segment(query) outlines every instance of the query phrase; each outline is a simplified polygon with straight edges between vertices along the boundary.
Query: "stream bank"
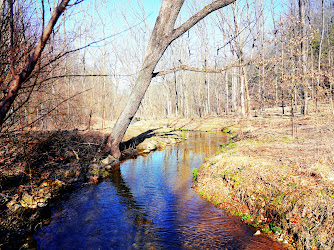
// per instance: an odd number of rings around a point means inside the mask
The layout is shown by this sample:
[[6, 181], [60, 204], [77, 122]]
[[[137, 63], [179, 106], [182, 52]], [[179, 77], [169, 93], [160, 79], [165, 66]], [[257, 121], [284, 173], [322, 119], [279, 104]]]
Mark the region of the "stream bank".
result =
[[286, 248], [309, 249], [334, 249], [334, 115], [324, 110], [319, 113], [313, 113], [307, 116], [296, 115], [292, 120], [290, 115], [282, 115], [278, 113], [264, 114], [246, 118], [224, 118], [208, 117], [204, 119], [171, 119], [158, 121], [181, 131], [223, 131], [231, 134], [233, 139], [229, 144], [222, 145], [221, 149], [214, 156], [206, 157], [206, 161], [195, 173], [197, 181], [194, 185], [195, 190], [202, 198], [239, 217], [242, 221], [255, 227], [262, 233], [268, 234], [275, 240], [285, 244]]
[[66, 199], [59, 202], [52, 212], [50, 224], [39, 228], [33, 236], [37, 244], [37, 248], [43, 249], [56, 247], [60, 249], [91, 249], [222, 249], [285, 249], [280, 244], [274, 242], [264, 235], [254, 235], [256, 231], [251, 227], [241, 223], [239, 219], [230, 215], [199, 197], [192, 189], [192, 170], [200, 165], [205, 157], [213, 154], [219, 149], [219, 145], [228, 141], [226, 134], [219, 132], [202, 133], [198, 132], [185, 132], [186, 141], [166, 148], [162, 151], [155, 151], [148, 155], [125, 161], [103, 181], [95, 185], [91, 185], [80, 188]]
[[[49, 222], [50, 212], [54, 204], [82, 186], [96, 184], [108, 177], [110, 172], [117, 170], [120, 162], [111, 157], [103, 154], [103, 147], [107, 132], [92, 131], [66, 131], [30, 132], [11, 134], [3, 134], [0, 140], [1, 146], [0, 159], [0, 249], [16, 249], [24, 245], [29, 248], [29, 244], [32, 232], [42, 225]], [[165, 146], [177, 143], [185, 139], [181, 131], [173, 131], [167, 128], [161, 129], [155, 127], [137, 126], [131, 126], [121, 147], [122, 151], [121, 161], [132, 158], [136, 158], [139, 154], [147, 154], [152, 151], [163, 150]]]
[[[233, 133], [234, 140], [230, 144], [222, 146], [215, 156], [208, 157], [198, 172], [195, 190], [205, 199], [238, 216], [244, 221], [251, 224], [262, 232], [270, 234], [280, 242], [287, 242], [297, 248], [333, 249], [334, 179], [334, 141], [334, 116], [328, 115], [294, 117], [298, 133], [292, 136], [291, 131], [291, 120], [289, 116], [268, 115], [246, 119], [209, 117], [204, 119], [165, 119], [157, 121], [140, 121], [132, 125], [125, 137], [127, 157], [133, 156], [138, 152], [133, 150], [136, 143], [148, 144], [151, 150], [162, 149], [168, 143], [176, 143], [184, 138], [183, 131], [223, 131]], [[16, 135], [1, 138], [2, 148], [0, 163], [1, 193], [0, 197], [1, 219], [0, 245], [3, 249], [8, 242], [14, 242], [18, 237], [25, 240], [27, 233], [41, 223], [48, 223], [48, 220], [41, 219], [49, 216], [50, 203], [43, 208], [43, 199], [37, 200], [31, 196], [32, 189], [40, 187], [39, 198], [48, 198], [48, 189], [52, 190], [51, 197], [55, 199], [63, 197], [62, 193], [67, 193], [85, 183], [97, 183], [102, 176], [108, 173], [105, 169], [113, 159], [101, 164], [101, 160], [106, 159], [100, 151], [105, 135], [99, 132], [75, 131], [60, 131], [51, 133], [39, 133]], [[7, 207], [11, 206], [15, 209], [15, 202], [9, 203], [13, 200], [22, 205], [20, 199], [33, 206], [41, 204], [40, 208], [24, 208], [13, 211]], [[140, 134], [148, 136], [143, 140]], [[141, 153], [146, 149], [142, 146]], [[95, 164], [96, 169], [90, 169]], [[155, 142], [158, 137], [159, 143]]]
[[196, 181], [194, 185], [196, 191], [204, 198], [256, 228], [262, 233], [268, 233], [273, 239], [284, 243], [288, 247], [299, 249], [334, 249], [334, 120], [333, 115], [316, 117], [306, 116], [296, 117], [294, 122], [298, 132], [292, 137], [291, 130], [291, 118], [284, 116], [262, 117], [225, 121], [226, 130], [231, 131], [233, 138], [228, 144], [222, 146], [221, 150], [214, 156], [207, 158], [205, 162], [195, 174]]

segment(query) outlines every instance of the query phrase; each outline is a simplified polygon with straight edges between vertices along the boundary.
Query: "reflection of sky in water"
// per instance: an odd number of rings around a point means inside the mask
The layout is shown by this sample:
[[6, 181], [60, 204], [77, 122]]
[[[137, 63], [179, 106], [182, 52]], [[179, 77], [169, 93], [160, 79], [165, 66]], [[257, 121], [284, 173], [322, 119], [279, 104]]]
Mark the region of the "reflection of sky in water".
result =
[[124, 162], [120, 169], [112, 174], [109, 180], [94, 186], [89, 186], [76, 191], [68, 200], [63, 202], [53, 216], [50, 225], [45, 227], [35, 235], [40, 248], [57, 249], [93, 249], [156, 248], [186, 248], [267, 249], [273, 249], [274, 245], [264, 238], [253, 236], [254, 231], [243, 225], [236, 219], [227, 217], [225, 213], [200, 198], [191, 190], [192, 169], [199, 166], [202, 162], [204, 157], [210, 155], [219, 150], [219, 144], [224, 143], [223, 137], [213, 134], [190, 133], [190, 139], [183, 143], [150, 154], [146, 157], [142, 157]]

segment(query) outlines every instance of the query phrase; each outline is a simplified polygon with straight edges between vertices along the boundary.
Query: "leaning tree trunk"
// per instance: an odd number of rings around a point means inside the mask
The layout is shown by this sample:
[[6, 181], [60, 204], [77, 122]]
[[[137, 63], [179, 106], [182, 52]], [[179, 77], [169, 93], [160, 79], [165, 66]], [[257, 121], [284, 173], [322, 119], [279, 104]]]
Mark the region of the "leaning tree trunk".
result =
[[142, 64], [146, 67], [142, 67], [142, 69], [139, 73], [135, 86], [125, 108], [118, 119], [117, 123], [116, 123], [112, 133], [108, 138], [107, 143], [107, 151], [111, 152], [115, 158], [120, 158], [120, 153], [119, 146], [129, 125], [131, 122], [139, 107], [142, 99], [151, 81], [152, 77], [152, 73], [158, 60], [150, 63]]
[[146, 52], [135, 86], [123, 111], [117, 121], [112, 133], [108, 138], [106, 146], [106, 151], [112, 154], [116, 158], [120, 158], [121, 154], [119, 147], [126, 131], [138, 109], [140, 104], [151, 81], [155, 75], [153, 72], [157, 64], [170, 43], [179, 37], [210, 13], [225, 6], [237, 0], [217, 0], [206, 6], [201, 10], [176, 29], [174, 29], [175, 23], [181, 8], [185, 0], [164, 0], [162, 3], [159, 14], [156, 21]]

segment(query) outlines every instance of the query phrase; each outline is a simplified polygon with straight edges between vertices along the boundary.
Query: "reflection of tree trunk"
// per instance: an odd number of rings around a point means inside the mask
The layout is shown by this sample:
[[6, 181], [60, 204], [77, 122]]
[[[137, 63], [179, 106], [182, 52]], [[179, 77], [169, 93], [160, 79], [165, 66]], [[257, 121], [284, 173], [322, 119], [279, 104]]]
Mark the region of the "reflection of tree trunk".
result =
[[141, 212], [137, 203], [137, 202], [133, 196], [131, 190], [127, 185], [127, 184], [124, 180], [121, 173], [120, 168], [118, 168], [118, 169], [112, 172], [109, 176], [111, 181], [117, 189], [118, 190], [117, 195], [122, 197], [126, 199], [120, 199], [120, 203], [124, 205], [128, 211], [131, 211], [135, 213], [132, 217], [134, 220], [136, 226], [140, 226], [146, 224], [152, 224], [152, 220], [148, 220], [148, 215], [143, 212]]

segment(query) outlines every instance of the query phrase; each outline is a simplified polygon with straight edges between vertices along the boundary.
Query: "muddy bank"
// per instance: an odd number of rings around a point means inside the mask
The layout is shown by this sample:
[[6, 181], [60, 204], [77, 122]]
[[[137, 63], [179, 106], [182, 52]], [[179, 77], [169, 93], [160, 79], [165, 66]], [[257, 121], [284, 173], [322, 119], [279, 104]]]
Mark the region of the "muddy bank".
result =
[[292, 137], [291, 130], [291, 119], [287, 117], [263, 117], [226, 121], [234, 136], [230, 143], [222, 146], [221, 150], [207, 160], [195, 174], [196, 179], [195, 190], [205, 199], [230, 212], [258, 229], [260, 233], [268, 233], [276, 240], [298, 249], [333, 249], [334, 245], [334, 128], [334, 117], [330, 115], [317, 117], [296, 117], [294, 122], [298, 132]]
[[[29, 248], [29, 240], [34, 230], [48, 221], [52, 207], [58, 200], [62, 199], [81, 186], [95, 184], [107, 177], [109, 173], [119, 166], [119, 161], [112, 157], [103, 154], [103, 148], [106, 134], [100, 132], [76, 130], [72, 131], [32, 132], [3, 135], [0, 139], [1, 146], [0, 159], [0, 214], [1, 218], [0, 225], [0, 249], [16, 249], [24, 245]], [[126, 141], [121, 145], [122, 153], [121, 161], [136, 157], [140, 154], [146, 154], [155, 150], [161, 150], [167, 145], [178, 143], [183, 140], [182, 133], [165, 128], [162, 130], [156, 127], [152, 128], [137, 125], [137, 128], [129, 129]]]

